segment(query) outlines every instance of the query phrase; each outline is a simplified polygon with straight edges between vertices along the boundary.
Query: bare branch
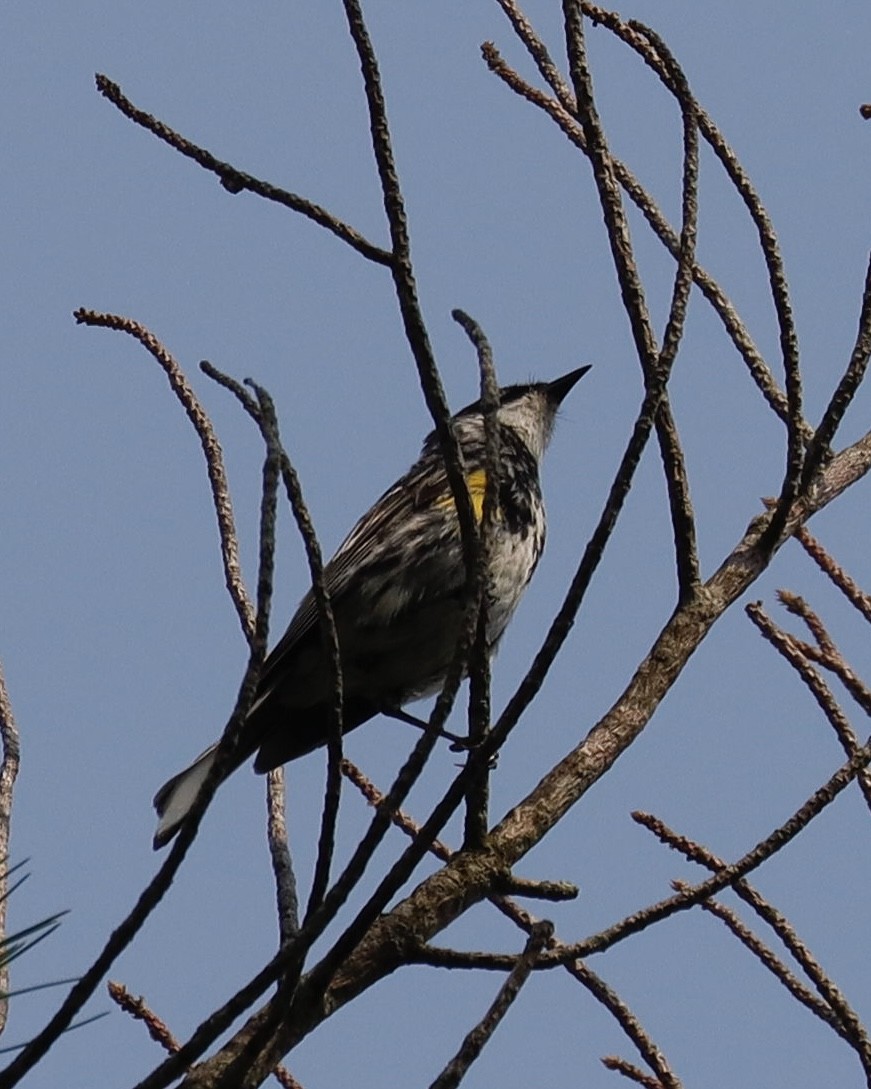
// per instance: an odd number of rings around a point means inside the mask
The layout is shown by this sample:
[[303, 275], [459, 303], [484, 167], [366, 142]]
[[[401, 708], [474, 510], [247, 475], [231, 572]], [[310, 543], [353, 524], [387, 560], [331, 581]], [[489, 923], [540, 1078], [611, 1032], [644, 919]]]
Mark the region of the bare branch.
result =
[[123, 984], [109, 980], [107, 987], [110, 998], [124, 1011], [135, 1019], [143, 1022], [151, 1039], [158, 1043], [164, 1050], [170, 1053], [176, 1052], [180, 1046], [178, 1041], [166, 1024], [150, 1008], [142, 997], [133, 997]]
[[794, 536], [818, 566], [857, 609], [865, 619], [871, 622], [871, 595], [866, 594], [813, 536], [806, 527], [800, 527]]
[[684, 119], [685, 154], [684, 158], [683, 223], [678, 249], [678, 263], [664, 347], [661, 352], [657, 349], [642, 285], [634, 257], [629, 230], [610, 152], [594, 101], [591, 72], [587, 63], [582, 18], [573, 0], [563, 0], [565, 32], [578, 119], [583, 130], [585, 152], [591, 163], [623, 300], [643, 372], [647, 394], [652, 402], [669, 494], [675, 538], [681, 601], [693, 596], [699, 581], [692, 510], [682, 453], [668, 404], [667, 385], [682, 333], [692, 278], [697, 211], [696, 195], [698, 160], [695, 108], [688, 91], [680, 101]]
[[[488, 638], [490, 563], [493, 537], [499, 506], [499, 469], [500, 443], [496, 415], [499, 405], [499, 392], [491, 346], [479, 324], [461, 309], [453, 309], [452, 316], [463, 329], [476, 349], [479, 371], [480, 398], [484, 422], [484, 442], [485, 484], [480, 533], [475, 567], [469, 574], [470, 596], [478, 602], [477, 630], [469, 662], [469, 747], [475, 747], [482, 742], [490, 726], [491, 707], [490, 692], [490, 659]], [[477, 775], [470, 782], [467, 797], [465, 832], [465, 846], [472, 849], [482, 843], [488, 827], [489, 765], [482, 762]]]
[[200, 440], [206, 462], [219, 531], [226, 586], [236, 609], [243, 632], [250, 648], [254, 634], [254, 607], [248, 595], [242, 578], [237, 536], [233, 511], [223, 460], [223, 453], [211, 422], [176, 360], [154, 334], [134, 319], [80, 308], [73, 314], [78, 323], [121, 331], [133, 337], [143, 345], [161, 367], [166, 375], [171, 388], [184, 409]]
[[[568, 972], [585, 984], [596, 979], [603, 989], [602, 999], [649, 1063], [664, 1079], [671, 1077], [673, 1082], [663, 1081], [664, 1085], [674, 1085], [675, 1089], [679, 1089], [679, 1084], [671, 1073], [665, 1060], [629, 1010], [610, 989], [581, 962], [572, 962], [564, 966]], [[485, 954], [461, 954], [427, 945], [422, 945], [412, 952], [410, 959], [430, 965], [481, 969], [496, 967], [509, 972], [516, 963], [516, 958]], [[492, 904], [526, 933], [530, 935], [538, 921], [534, 916], [504, 895], [491, 894], [488, 898]], [[383, 797], [374, 785], [355, 767], [346, 761], [343, 769], [372, 805], [378, 805]], [[521, 895], [528, 895], [527, 883], [513, 876], [496, 884], [502, 893], [514, 891]], [[393, 822], [412, 838], [419, 832], [419, 824], [405, 814], [396, 813]], [[577, 889], [560, 882], [560, 888], [552, 891], [560, 893], [552, 899], [566, 899], [577, 894]], [[432, 853], [447, 861], [454, 853], [442, 844], [436, 843], [431, 849]], [[562, 943], [552, 936], [546, 945], [553, 949], [562, 948]], [[536, 883], [535, 894], [540, 896], [542, 883]], [[497, 965], [493, 964], [494, 959], [501, 962]]]
[[283, 946], [299, 932], [299, 905], [296, 880], [289, 848], [285, 814], [285, 776], [284, 767], [269, 771], [267, 778], [267, 838], [275, 882], [280, 942]]
[[556, 902], [570, 901], [577, 898], [579, 894], [578, 886], [566, 881], [553, 881], [531, 880], [511, 875], [496, 882], [496, 887], [502, 896], [517, 896]]
[[420, 306], [411, 258], [408, 222], [394, 157], [378, 63], [358, 0], [343, 0], [348, 26], [360, 61], [370, 122], [371, 139], [391, 238], [392, 258], [390, 266], [406, 337], [416, 364], [425, 401], [435, 426], [459, 520], [466, 569], [470, 571], [474, 565], [477, 530], [473, 509], [464, 476], [462, 455], [452, 428], [449, 409]]
[[392, 258], [390, 253], [370, 242], [356, 230], [320, 206], [304, 198], [256, 178], [222, 161], [177, 133], [163, 122], [137, 107], [124, 95], [119, 86], [104, 75], [98, 74], [94, 77], [98, 91], [127, 117], [182, 154], [217, 176], [222, 186], [233, 195], [246, 190], [286, 207], [310, 219], [345, 242], [367, 259], [381, 265], [390, 266]]
[[[666, 382], [674, 362], [683, 334], [695, 260], [698, 212], [698, 123], [696, 106], [684, 73], [661, 39], [655, 38], [656, 46], [669, 71], [681, 110], [683, 125], [682, 223], [677, 266], [670, 309], [657, 368]], [[666, 396], [656, 418], [657, 432], [668, 490], [673, 529], [680, 601], [688, 601], [699, 590], [700, 578], [696, 531], [685, 464], [676, 427]]]
[[576, 103], [573, 93], [540, 37], [536, 34], [530, 21], [514, 0], [496, 0], [508, 18], [517, 36], [528, 50], [545, 82], [549, 85], [565, 110], [574, 115], [576, 111]]
[[[825, 1022], [843, 1039], [853, 1047], [854, 1042], [841, 1021], [827, 1004], [811, 992], [768, 947], [741, 920], [736, 912], [716, 900], [708, 900], [699, 905], [703, 910], [719, 919], [750, 953], [766, 967], [800, 1003]], [[675, 881], [673, 887], [678, 891], [687, 886], [685, 882]]]
[[579, 5], [572, 0], [563, 0], [562, 4], [570, 71], [575, 96], [577, 115], [585, 136], [587, 156], [590, 160], [604, 218], [609, 242], [624, 305], [630, 324], [637, 353], [648, 382], [655, 372], [658, 354], [653, 335], [643, 287], [640, 280], [631, 245], [630, 234], [605, 135], [594, 100], [592, 78], [587, 59], [583, 23]]
[[[698, 120], [701, 132], [719, 159], [736, 190], [741, 197], [756, 228], [767, 269], [772, 297], [780, 331], [780, 340], [788, 406], [786, 467], [781, 495], [769, 530], [759, 544], [764, 549], [770, 548], [779, 539], [791, 505], [797, 496], [804, 456], [801, 425], [802, 417], [798, 343], [782, 258], [776, 233], [765, 208], [742, 165], [709, 115], [698, 106]], [[676, 94], [673, 77], [657, 48], [658, 39], [654, 32], [640, 22], [623, 23], [618, 15], [583, 0], [579, 0], [579, 8], [597, 23], [605, 26], [633, 49], [657, 74], [669, 90]], [[572, 12], [570, 34], [582, 33], [580, 18]], [[583, 98], [575, 85], [579, 106], [583, 106]], [[564, 0], [564, 10], [571, 1]]]
[[[672, 1071], [665, 1057], [628, 1006], [608, 984], [582, 962], [578, 960], [566, 965], [568, 970], [612, 1015], [632, 1042], [655, 1075], [655, 1080], [641, 1081], [641, 1084], [654, 1084], [664, 1089], [681, 1089], [682, 1084]], [[605, 1066], [609, 1065], [608, 1060], [603, 1060]]]
[[[695, 264], [692, 271], [694, 281], [721, 321], [730, 339], [741, 356], [753, 380], [771, 409], [784, 423], [788, 423], [789, 413], [787, 401], [737, 311], [718, 283], [702, 266]], [[582, 128], [576, 120], [574, 98], [570, 95], [568, 104], [551, 98], [526, 82], [506, 63], [492, 43], [483, 43], [482, 54], [490, 70], [516, 93], [548, 114], [573, 144], [586, 154], [586, 142]], [[677, 259], [680, 252], [679, 239], [654, 200], [624, 163], [615, 157], [612, 161], [615, 174], [622, 188], [644, 216], [651, 228], [670, 254]], [[800, 426], [803, 442], [810, 442], [814, 430], [802, 419]], [[505, 0], [498, 0], [501, 6], [505, 7]]]
[[325, 577], [323, 557], [311, 517], [304, 500], [298, 476], [278, 438], [278, 424], [273, 404], [263, 390], [257, 388], [261, 409], [274, 438], [280, 459], [281, 471], [292, 512], [304, 544], [318, 616], [322, 644], [327, 662], [333, 698], [327, 744], [328, 754], [326, 787], [317, 860], [306, 916], [310, 915], [322, 900], [328, 882], [340, 799], [343, 719], [343, 675], [337, 629]]
[[524, 950], [485, 1016], [466, 1037], [458, 1052], [441, 1073], [431, 1084], [430, 1089], [455, 1089], [471, 1065], [478, 1057], [529, 976], [540, 953], [553, 934], [553, 925], [548, 922], [540, 922], [535, 925], [528, 939]]
[[865, 713], [871, 715], [871, 691], [845, 660], [826, 633], [821, 621], [800, 596], [781, 590], [778, 597], [791, 613], [805, 620], [818, 640], [818, 645], [814, 646], [803, 641], [795, 640], [796, 646], [804, 656], [824, 666], [838, 677]]
[[595, 952], [600, 952], [674, 914], [699, 904], [747, 875], [791, 841], [843, 791], [856, 776], [859, 770], [871, 761], [871, 741], [850, 760], [841, 766], [829, 780], [819, 788], [789, 820], [779, 827], [736, 862], [725, 867], [711, 878], [636, 913], [591, 937], [566, 948], [559, 958], [561, 962], [573, 956], [583, 957]]
[[[305, 548], [322, 640], [332, 684], [333, 698], [330, 736], [328, 740], [328, 770], [318, 858], [308, 912], [321, 900], [328, 880], [340, 794], [340, 766], [342, 755], [343, 685], [337, 630], [324, 575], [323, 557], [311, 517], [304, 499], [298, 475], [281, 443], [274, 405], [266, 391], [249, 380], [247, 384], [256, 392], [256, 399], [251, 397], [242, 384], [220, 371], [206, 359], [199, 364], [204, 373], [233, 394], [257, 425], [268, 448], [273, 450], [279, 462], [289, 504]], [[279, 906], [279, 924], [282, 942], [298, 931], [298, 908], [296, 887], [286, 841], [286, 830], [283, 817], [278, 818], [276, 792], [280, 788], [272, 776], [267, 778], [268, 831]], [[283, 781], [280, 790], [283, 805]]]
[[[111, 981], [107, 984], [109, 994], [119, 1007], [135, 1019], [144, 1023], [151, 1038], [172, 1055], [179, 1050], [180, 1044], [168, 1027], [151, 1009], [142, 997], [133, 997], [123, 984]], [[274, 1078], [286, 1089], [303, 1089], [286, 1067], [280, 1066], [273, 1071]]]
[[[868, 1039], [864, 1027], [840, 990], [825, 972], [805, 943], [801, 941], [789, 920], [744, 879], [731, 883], [732, 891], [770, 926], [812, 983], [826, 1005], [829, 1014], [820, 1013], [813, 995], [806, 1001], [801, 983], [797, 984], [795, 995], [806, 1006], [825, 1020], [846, 1040], [855, 1048], [865, 1063], [868, 1056]], [[716, 873], [728, 868], [727, 863], [698, 843], [676, 833], [661, 821], [650, 814], [635, 812], [632, 818], [651, 831], [664, 843], [683, 854], [689, 859]]]
[[[343, 759], [342, 772], [357, 788], [372, 807], [377, 808], [385, 805], [387, 798], [356, 765], [347, 759]], [[412, 839], [416, 838], [420, 832], [420, 825], [399, 807], [390, 811], [390, 821]], [[455, 853], [442, 842], [435, 838], [428, 849], [434, 856], [445, 862]]]
[[858, 333], [849, 363], [826, 409], [809, 450], [803, 478], [805, 483], [810, 480], [814, 472], [831, 454], [830, 445], [865, 375], [871, 351], [871, 258], [869, 258], [860, 313]]
[[[773, 623], [758, 603], [748, 605], [745, 610], [748, 616], [764, 636], [796, 671], [811, 693], [834, 731], [847, 755], [852, 756], [859, 747], [859, 741], [848, 719], [821, 675], [810, 663], [799, 640]], [[864, 768], [857, 780], [870, 810], [871, 808], [871, 770]]]
[[[9, 889], [8, 885], [11, 823], [14, 788], [20, 764], [20, 738], [2, 668], [0, 662], [0, 744], [2, 748], [2, 758], [0, 762], [0, 939], [7, 939], [7, 913]], [[0, 1034], [5, 1029], [8, 1013], [8, 999], [10, 990], [8, 961], [4, 963], [0, 971]]]
[[636, 1066], [616, 1056], [605, 1056], [601, 1061], [606, 1068], [618, 1073], [646, 1089], [663, 1089], [663, 1083], [656, 1078], [646, 1074]]
[[[0, 1074], [0, 1089], [6, 1089], [17, 1084], [68, 1027], [116, 959], [132, 941], [170, 886], [194, 839], [206, 810], [237, 753], [243, 726], [254, 700], [261, 667], [266, 653], [274, 546], [275, 493], [279, 468], [268, 449], [264, 462], [257, 611], [248, 664], [242, 680], [235, 707], [219, 742], [215, 760], [161, 867], [140, 895], [134, 907], [120, 925], [113, 930], [99, 955], [72, 988], [64, 1001], [40, 1033], [31, 1040]], [[79, 310], [77, 320], [118, 328], [135, 336], [150, 350], [171, 358], [144, 326], [126, 319]]]

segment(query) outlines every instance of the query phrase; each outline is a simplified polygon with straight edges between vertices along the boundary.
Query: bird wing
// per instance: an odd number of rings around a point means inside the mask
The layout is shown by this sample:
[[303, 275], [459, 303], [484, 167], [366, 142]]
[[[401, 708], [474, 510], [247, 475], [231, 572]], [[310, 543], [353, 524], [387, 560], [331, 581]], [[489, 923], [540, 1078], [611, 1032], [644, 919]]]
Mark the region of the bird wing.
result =
[[[324, 581], [334, 612], [339, 612], [350, 588], [359, 586], [362, 578], [383, 560], [386, 565], [391, 563], [392, 544], [403, 539], [415, 516], [436, 517], [445, 529], [451, 521], [456, 524], [454, 504], [441, 459], [433, 459], [422, 467], [419, 463], [382, 495], [378, 501], [360, 518], [324, 569]], [[260, 683], [260, 700], [264, 698], [284, 674], [284, 665], [300, 643], [317, 628], [319, 616], [314, 594], [311, 588], [302, 599], [285, 633], [265, 661]]]

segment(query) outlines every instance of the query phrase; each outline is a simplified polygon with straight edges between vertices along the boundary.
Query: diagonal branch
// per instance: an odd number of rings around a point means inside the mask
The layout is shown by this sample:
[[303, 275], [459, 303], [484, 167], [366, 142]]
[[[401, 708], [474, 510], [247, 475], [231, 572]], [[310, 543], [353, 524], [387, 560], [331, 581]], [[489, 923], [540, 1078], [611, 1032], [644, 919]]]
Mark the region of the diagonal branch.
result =
[[392, 259], [389, 252], [371, 243], [355, 229], [311, 201], [256, 178], [220, 160], [210, 153], [179, 134], [163, 122], [137, 107], [124, 95], [119, 86], [104, 75], [98, 73], [95, 78], [97, 90], [125, 116], [186, 157], [191, 159], [218, 177], [222, 186], [230, 193], [236, 194], [246, 190], [266, 199], [282, 205], [310, 219], [345, 242], [367, 259], [381, 265], [389, 266]]
[[[11, 820], [14, 788], [20, 764], [20, 738], [2, 668], [0, 664], [0, 744], [2, 751], [0, 762], [0, 941], [4, 942], [7, 937], [7, 918], [8, 898], [10, 890], [8, 885]], [[8, 962], [5, 958], [0, 973], [0, 1034], [5, 1029], [8, 1012], [8, 1000], [10, 991]]]
[[[488, 836], [485, 850], [461, 854], [427, 880], [368, 932], [323, 996], [315, 1000], [296, 1027], [288, 1026], [288, 1046], [305, 1035], [324, 1018], [401, 963], [405, 948], [428, 940], [488, 893], [493, 874], [515, 864], [546, 834], [608, 769], [644, 728], [666, 692], [672, 687], [692, 654], [716, 620], [764, 570], [769, 558], [760, 554], [755, 545], [768, 517], [760, 516], [693, 602], [677, 609], [621, 697], [579, 745], [552, 769], [523, 801], [513, 808]], [[818, 479], [815, 508], [805, 504], [798, 508], [787, 528], [789, 532], [871, 468], [871, 434], [835, 457]], [[854, 772], [843, 772], [845, 786]]]
[[[859, 1019], [847, 1002], [840, 990], [827, 975], [787, 918], [761, 895], [748, 881], [742, 879], [732, 883], [731, 890], [745, 903], [772, 929], [822, 997], [818, 999], [779, 962], [772, 964], [771, 959], [753, 949], [799, 1001], [827, 1023], [843, 1038], [868, 1059], [868, 1037]], [[642, 812], [633, 812], [633, 819], [649, 830], [662, 842], [678, 851], [691, 861], [717, 873], [727, 868], [727, 863], [703, 846], [675, 832], [657, 818]], [[713, 910], [722, 918], [724, 909], [714, 901], [707, 901], [701, 907]], [[729, 921], [730, 929], [736, 930]]]
[[[479, 324], [462, 310], [453, 309], [452, 316], [464, 330], [476, 349], [479, 371], [480, 397], [484, 421], [484, 442], [485, 486], [477, 560], [474, 569], [470, 595], [480, 602], [476, 634], [469, 665], [469, 745], [473, 748], [482, 742], [490, 725], [491, 708], [488, 621], [490, 594], [490, 557], [498, 510], [500, 440], [496, 417], [499, 406], [499, 392], [491, 347]], [[488, 828], [489, 766], [481, 763], [478, 774], [470, 783], [467, 799], [465, 834], [466, 847], [480, 846]]]
[[637, 353], [647, 381], [653, 377], [658, 356], [643, 287], [635, 262], [630, 239], [630, 234], [605, 135], [594, 100], [592, 76], [587, 59], [582, 15], [576, 0], [562, 0], [570, 72], [575, 95], [577, 116], [585, 136], [587, 156], [590, 160], [604, 218], [610, 247], [625, 309], [628, 317]]
[[359, 58], [370, 121], [371, 140], [391, 239], [392, 257], [390, 267], [406, 337], [416, 364], [425, 401], [434, 423], [445, 465], [448, 480], [457, 509], [466, 568], [470, 572], [474, 566], [477, 531], [471, 500], [465, 482], [462, 457], [451, 423], [448, 405], [421, 310], [411, 256], [408, 222], [393, 151], [378, 63], [358, 0], [343, 0], [348, 26]]
[[236, 529], [221, 447], [209, 418], [176, 360], [160, 341], [140, 323], [127, 317], [79, 308], [74, 314], [77, 323], [121, 331], [135, 338], [152, 356], [162, 368], [174, 393], [182, 405], [198, 436], [206, 459], [207, 470], [218, 524], [226, 585], [236, 609], [243, 632], [250, 646], [255, 628], [254, 607], [248, 595], [242, 578]]
[[[344, 1004], [404, 963], [417, 948], [489, 893], [497, 879], [529, 851], [613, 764], [644, 728], [659, 703], [715, 621], [769, 564], [772, 553], [761, 553], [756, 542], [768, 523], [769, 514], [754, 520], [744, 537], [692, 602], [677, 609], [616, 704], [590, 732], [488, 836], [483, 849], [461, 853], [383, 917], [354, 932], [354, 939], [333, 948], [336, 955], [302, 978], [291, 1008], [264, 1006], [218, 1054], [199, 1066], [186, 1082], [188, 1089], [242, 1084], [237, 1058], [246, 1056], [246, 1086], [257, 1086], [277, 1059]], [[670, 898], [647, 914], [604, 932], [584, 945], [570, 947], [577, 957], [598, 951], [665, 916], [701, 901], [744, 875], [798, 831], [844, 788], [871, 754], [863, 749], [822, 788], [791, 821], [738, 863], [684, 895]], [[871, 433], [836, 456], [815, 479], [812, 501], [797, 504], [783, 538], [871, 469]], [[426, 843], [432, 840], [461, 799], [470, 761], [422, 829]], [[238, 1005], [215, 1014], [190, 1040], [186, 1058], [200, 1053], [238, 1016]], [[246, 1003], [280, 974], [281, 955], [245, 990]], [[170, 1083], [172, 1072], [167, 1064], [137, 1088], [157, 1089]], [[276, 1036], [258, 1049], [256, 1063], [246, 1045], [271, 1023]], [[395, 867], [381, 887], [391, 895], [410, 870]], [[500, 740], [498, 722], [480, 750], [482, 757]], [[229, 1070], [237, 1082], [220, 1080]]]
[[[693, 280], [721, 321], [731, 341], [741, 356], [755, 384], [773, 412], [786, 424], [789, 416], [787, 401], [737, 311], [713, 276], [698, 263], [693, 266]], [[574, 99], [569, 90], [568, 105], [562, 95], [556, 101], [522, 79], [505, 61], [492, 43], [483, 43], [482, 54], [488, 68], [516, 93], [546, 113], [577, 148], [586, 153], [586, 140], [582, 129], [576, 120]], [[678, 258], [680, 250], [679, 238], [653, 199], [626, 165], [615, 156], [612, 160], [615, 174], [622, 188], [644, 216], [654, 233], [673, 257]], [[803, 442], [810, 442], [814, 430], [802, 419], [800, 426]], [[528, 46], [535, 57], [545, 47], [534, 35]], [[509, 0], [498, 0], [501, 6], [505, 7]], [[549, 72], [553, 61], [541, 71]]]
[[869, 259], [861, 305], [858, 332], [847, 368], [830, 400], [809, 449], [803, 476], [805, 483], [819, 467], [830, 455], [830, 445], [846, 412], [853, 400], [864, 377], [871, 354], [871, 256]]
[[[56, 1040], [69, 1026], [119, 955], [128, 947], [169, 888], [196, 835], [201, 821], [236, 751], [244, 724], [254, 700], [262, 664], [266, 653], [271, 586], [267, 573], [271, 573], [274, 550], [274, 524], [278, 467], [268, 450], [263, 471], [263, 491], [261, 501], [261, 525], [257, 611], [248, 664], [241, 683], [235, 706], [219, 742], [215, 760], [194, 801], [161, 867], [139, 896], [135, 905], [118, 927], [113, 930], [96, 959], [77, 981], [48, 1023], [20, 1052], [0, 1074], [0, 1089], [11, 1089], [37, 1064]], [[154, 338], [148, 333], [143, 341], [147, 347]], [[140, 325], [136, 332], [145, 332]], [[91, 312], [79, 311], [86, 316]]]
[[[746, 606], [746, 613], [766, 640], [788, 661], [811, 693], [836, 735], [847, 756], [852, 756], [859, 747], [859, 741], [846, 715], [835, 699], [834, 695], [822, 676], [813, 666], [804, 652], [800, 641], [774, 624], [757, 602]], [[857, 780], [867, 805], [871, 810], [871, 773], [866, 767], [860, 774]]]
[[871, 595], [865, 593], [839, 564], [834, 559], [821, 544], [805, 527], [801, 527], [795, 534], [796, 539], [818, 566], [847, 599], [856, 608], [866, 621], [871, 622]]
[[[575, 960], [566, 965], [567, 969], [613, 1016], [655, 1074], [655, 1078], [648, 1078], [642, 1072], [640, 1084], [654, 1085], [659, 1089], [682, 1089], [682, 1084], [670, 1067], [666, 1059], [632, 1011], [612, 987], [580, 960]], [[620, 1061], [605, 1059], [604, 1064], [616, 1069]]]
[[[692, 595], [699, 581], [694, 528], [683, 457], [668, 404], [667, 385], [683, 330], [687, 303], [692, 283], [696, 229], [698, 156], [695, 107], [681, 73], [675, 77], [687, 89], [683, 98], [679, 98], [684, 120], [683, 222], [679, 244], [678, 261], [663, 351], [657, 351], [643, 288], [634, 257], [628, 225], [610, 152], [594, 100], [592, 77], [587, 60], [582, 17], [574, 0], [563, 0], [565, 32], [578, 119], [583, 131], [587, 157], [591, 162], [623, 302], [630, 323], [647, 390], [656, 405], [657, 431], [665, 469], [674, 531], [681, 601]], [[680, 70], [672, 61], [676, 74]]]
[[[683, 126], [682, 224], [672, 300], [657, 368], [666, 382], [675, 360], [684, 329], [695, 261], [698, 212], [698, 173], [699, 167], [698, 124], [696, 106], [684, 73], [663, 42], [656, 38], [657, 48], [670, 73], [681, 110]], [[668, 402], [665, 396], [656, 421], [669, 498], [673, 529], [680, 602], [687, 601], [697, 592], [701, 580], [699, 568], [696, 531], [684, 458]]]
[[533, 926], [524, 950], [483, 1019], [467, 1035], [457, 1053], [440, 1074], [431, 1084], [430, 1089], [456, 1089], [472, 1063], [479, 1055], [527, 980], [539, 955], [553, 934], [553, 925], [548, 922], [539, 922]]
[[[709, 115], [698, 106], [698, 119], [702, 134], [722, 164], [729, 178], [745, 205], [756, 230], [768, 274], [771, 293], [778, 324], [788, 406], [786, 467], [780, 499], [768, 533], [760, 542], [760, 547], [769, 548], [778, 540], [790, 507], [798, 492], [804, 456], [801, 423], [802, 404], [798, 341], [782, 256], [777, 236], [766, 209], [742, 165]], [[671, 92], [676, 93], [672, 77], [655, 44], [657, 37], [651, 29], [636, 20], [625, 24], [617, 14], [582, 0], [577, 0], [582, 10], [597, 23], [604, 25], [635, 51], [652, 68]]]

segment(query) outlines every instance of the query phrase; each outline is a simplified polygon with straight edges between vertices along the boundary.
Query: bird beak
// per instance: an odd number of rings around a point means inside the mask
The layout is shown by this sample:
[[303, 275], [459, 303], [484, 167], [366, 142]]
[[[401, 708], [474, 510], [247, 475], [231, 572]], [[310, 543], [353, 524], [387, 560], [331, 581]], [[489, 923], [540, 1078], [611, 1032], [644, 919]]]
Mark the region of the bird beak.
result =
[[592, 368], [588, 365], [577, 369], [549, 383], [547, 387], [549, 399], [559, 405], [579, 380]]

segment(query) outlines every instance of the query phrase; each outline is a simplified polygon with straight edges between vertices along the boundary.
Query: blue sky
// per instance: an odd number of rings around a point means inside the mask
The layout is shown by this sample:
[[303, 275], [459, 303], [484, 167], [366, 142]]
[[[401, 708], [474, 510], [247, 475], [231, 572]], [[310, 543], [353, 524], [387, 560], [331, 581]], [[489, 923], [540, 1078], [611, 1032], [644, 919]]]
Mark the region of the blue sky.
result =
[[[13, 926], [69, 908], [61, 930], [21, 963], [15, 985], [82, 972], [153, 872], [151, 794], [223, 727], [245, 663], [245, 647], [224, 587], [202, 457], [195, 436], [155, 365], [129, 337], [74, 326], [76, 306], [127, 314], [147, 324], [178, 357], [214, 420], [226, 453], [249, 587], [254, 571], [261, 446], [233, 401], [196, 371], [200, 358], [270, 389], [326, 551], [335, 547], [356, 517], [414, 458], [429, 422], [386, 274], [307, 221], [247, 194], [234, 195], [123, 118], [94, 92], [93, 73], [106, 72], [137, 103], [234, 165], [322, 203], [379, 243], [386, 239], [357, 64], [338, 3], [53, 3], [8, 4], [2, 30], [4, 318], [0, 324], [0, 653], [23, 740], [11, 849], [33, 874], [13, 900]], [[475, 359], [449, 311], [462, 306], [488, 331], [503, 382], [553, 377], [587, 362], [594, 367], [566, 404], [542, 475], [550, 522], [547, 554], [494, 665], [494, 704], [501, 707], [541, 641], [600, 509], [641, 396], [639, 371], [609, 256], [589, 167], [552, 125], [485, 71], [478, 46], [489, 38], [534, 78], [495, 3], [376, 3], [365, 8], [380, 57], [425, 315], [452, 404], [466, 404], [476, 391]], [[871, 97], [867, 60], [871, 13], [858, 3], [693, 5], [638, 0], [621, 13], [650, 23], [664, 36], [759, 187], [781, 236], [801, 340], [808, 418], [817, 419], [852, 347], [867, 256], [868, 128], [857, 108]], [[669, 879], [691, 872], [629, 820], [630, 809], [645, 808], [732, 859], [784, 820], [841, 763], [840, 749], [797, 682], [754, 632], [738, 605], [714, 629], [642, 737], [518, 871], [580, 884], [579, 900], [547, 909], [564, 941], [577, 939], [667, 893]], [[688, 1085], [859, 1086], [861, 1069], [831, 1032], [797, 1007], [709, 917], [690, 912], [590, 963], [627, 999]], [[269, 957], [275, 946], [273, 894], [262, 829], [263, 783], [244, 769], [220, 790], [181, 875], [132, 948], [111, 971], [183, 1036]], [[495, 818], [525, 794], [612, 704], [673, 608], [675, 584], [661, 470], [651, 447], [601, 570], [546, 687], [501, 758], [492, 785]], [[711, 574], [781, 479], [784, 437], [697, 293], [671, 391], [689, 462], [704, 574]], [[497, 980], [417, 968], [397, 974], [339, 1013], [289, 1061], [304, 1086], [427, 1085], [492, 999]], [[852, 789], [758, 878], [761, 887], [790, 917], [861, 1014], [871, 1001], [859, 934], [871, 907], [862, 804]], [[614, 1026], [576, 985], [554, 972], [534, 979], [466, 1085], [613, 1085], [598, 1056], [632, 1051]], [[679, 209], [679, 115], [652, 75], [601, 28], [588, 33], [600, 106], [614, 145], [674, 219]], [[776, 369], [777, 333], [752, 229], [710, 155], [703, 155], [699, 257], [718, 277]], [[131, 1085], [161, 1058], [144, 1033], [98, 994], [87, 1010], [111, 1015], [63, 1040], [27, 1085]], [[860, 673], [868, 664], [867, 638], [793, 544], [749, 594], [775, 611], [775, 589], [789, 585], [821, 610]], [[860, 582], [869, 583], [865, 482], [811, 526]], [[323, 761], [314, 755], [288, 768], [289, 822], [302, 887], [312, 869]], [[348, 752], [384, 787], [409, 746], [403, 727], [378, 720], [348, 739]], [[303, 549], [284, 515], [274, 619], [276, 637], [307, 585]], [[630, 217], [657, 330], [662, 331], [674, 269], [635, 214]], [[518, 935], [483, 906], [443, 937], [452, 946], [518, 949]], [[52, 992], [15, 1001], [6, 1041], [32, 1035], [58, 1000]], [[456, 756], [439, 749], [407, 808], [421, 816], [449, 781]], [[559, 56], [559, 4], [535, 0], [525, 10]], [[346, 854], [368, 815], [348, 789], [339, 837]], [[844, 427], [844, 441], [866, 430], [870, 399], [861, 393]], [[397, 833], [378, 856], [384, 868], [402, 846]]]

